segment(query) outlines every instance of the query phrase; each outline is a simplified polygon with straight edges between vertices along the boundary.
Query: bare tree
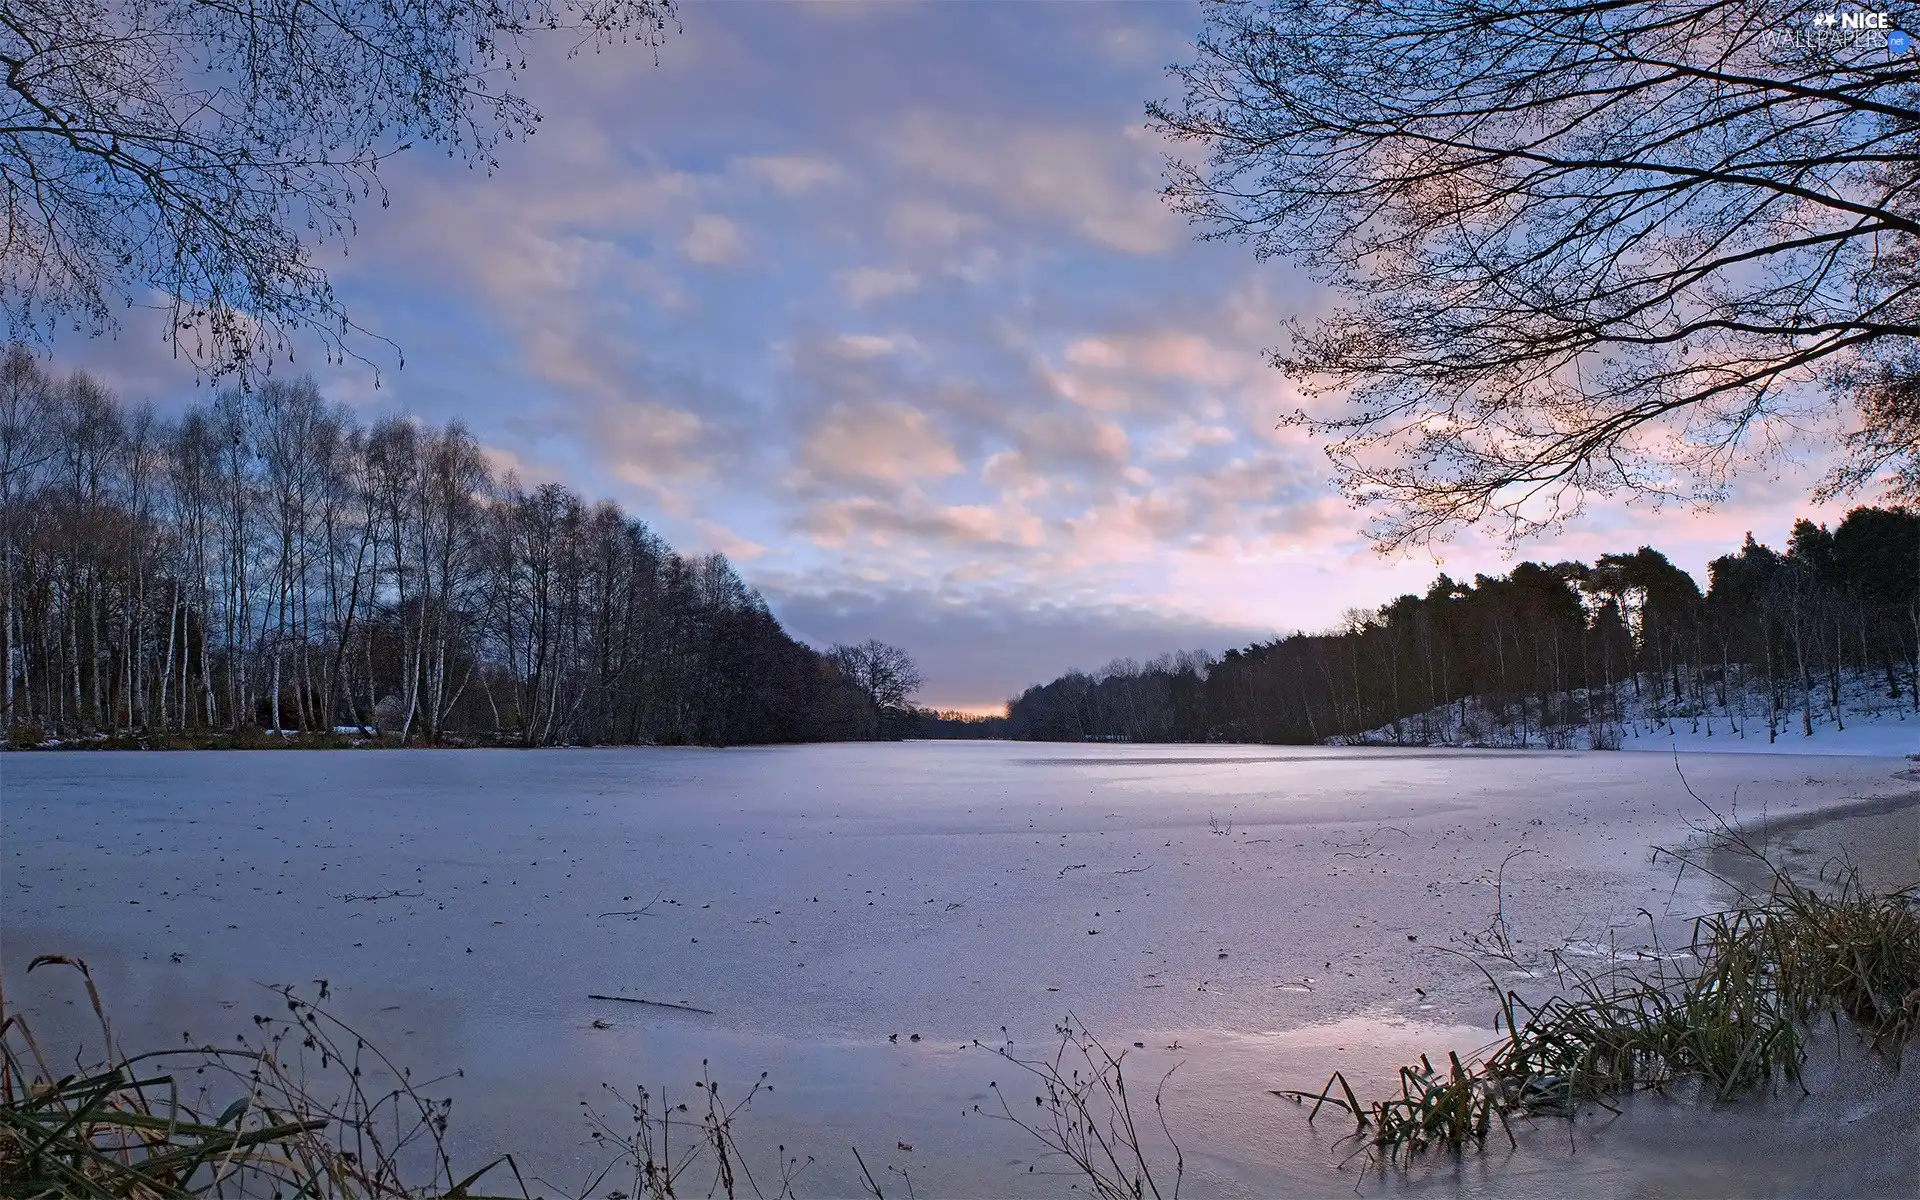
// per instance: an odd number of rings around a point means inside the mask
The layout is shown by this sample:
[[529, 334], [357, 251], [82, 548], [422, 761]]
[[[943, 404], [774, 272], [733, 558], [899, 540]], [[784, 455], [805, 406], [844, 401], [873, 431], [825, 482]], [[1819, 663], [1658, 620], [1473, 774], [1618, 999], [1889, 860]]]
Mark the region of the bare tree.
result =
[[671, 0], [435, 0], [406, 4], [354, 0], [5, 0], [0, 3], [0, 198], [7, 226], [0, 248], [0, 296], [13, 338], [42, 334], [60, 317], [73, 316], [96, 332], [114, 327], [117, 307], [158, 303], [175, 349], [215, 375], [256, 369], [302, 327], [317, 334], [330, 355], [348, 352], [349, 320], [313, 255], [317, 245], [352, 236], [356, 202], [388, 198], [378, 174], [383, 163], [412, 144], [428, 144], [491, 171], [499, 139], [531, 134], [540, 115], [512, 86], [531, 37], [558, 32], [579, 48], [633, 40], [657, 46], [672, 15]]
[[1920, 434], [1914, 399], [1920, 121], [1920, 73], [1914, 58], [1890, 56], [1886, 32], [1825, 25], [1835, 6], [1822, 0], [1576, 0], [1572, 3], [1395, 0], [1367, 5], [1299, 0], [1218, 0], [1191, 62], [1173, 69], [1185, 96], [1149, 108], [1161, 131], [1205, 149], [1201, 165], [1173, 163], [1167, 194], [1206, 231], [1307, 265], [1344, 303], [1313, 327], [1297, 326], [1275, 363], [1316, 390], [1346, 395], [1346, 407], [1295, 420], [1328, 436], [1342, 489], [1381, 513], [1373, 531], [1389, 546], [1438, 538], [1465, 523], [1493, 521], [1513, 535], [1556, 525], [1594, 495], [1621, 492], [1707, 504], [1721, 496], [1731, 471], [1768, 456], [1805, 430], [1854, 435], [1855, 471], [1835, 473], [1831, 489], [1890, 474], [1911, 480]]
[[[169, 521], [181, 546], [182, 610], [178, 617], [181, 641], [178, 727], [196, 724], [214, 725], [217, 715], [210, 642], [206, 624], [214, 614], [215, 532], [219, 518], [217, 491], [220, 449], [216, 425], [205, 410], [196, 408], [188, 413], [173, 432], [168, 462]], [[197, 719], [190, 719], [188, 679], [197, 673], [200, 683]], [[201, 626], [196, 655], [189, 622], [191, 613], [199, 614]]]
[[243, 650], [226, 656], [228, 720], [231, 727], [238, 729], [254, 720], [251, 663], [254, 638], [257, 538], [259, 484], [255, 462], [256, 443], [242, 393], [231, 388], [216, 398], [211, 416], [213, 483], [219, 512], [214, 529], [217, 544], [225, 645]]
[[5, 623], [0, 640], [4, 640], [6, 679], [4, 690], [5, 710], [10, 720], [14, 709], [15, 682], [30, 686], [16, 586], [18, 575], [16, 563], [24, 552], [26, 509], [17, 499], [33, 491], [43, 467], [54, 460], [60, 449], [53, 386], [31, 354], [18, 345], [10, 347], [0, 365], [0, 557], [0, 568], [5, 572]]
[[[525, 744], [788, 742], [872, 736], [878, 718], [864, 693], [821, 655], [793, 640], [723, 555], [683, 556], [611, 502], [593, 506], [555, 482], [526, 493], [511, 475], [496, 479], [472, 437], [457, 423], [436, 429], [393, 417], [365, 429], [350, 410], [325, 402], [310, 378], [270, 379], [249, 392], [233, 386], [169, 423], [144, 406], [126, 407], [84, 372], [57, 379], [23, 350], [0, 360], [0, 515], [6, 709], [0, 721], [10, 738], [201, 735], [215, 726], [322, 736], [344, 721], [434, 743], [492, 740]], [[883, 653], [877, 684], [884, 699], [909, 695], [918, 675]]]
[[418, 665], [413, 669], [415, 699], [428, 739], [439, 740], [452, 707], [463, 693], [471, 676], [471, 663], [461, 661], [460, 649], [471, 643], [466, 631], [477, 585], [479, 496], [487, 480], [487, 467], [478, 444], [463, 426], [455, 423], [426, 439], [421, 448], [416, 501], [420, 596], [414, 642]]
[[[290, 384], [272, 379], [255, 393], [262, 489], [268, 520], [272, 591], [264, 632], [270, 664], [269, 694], [273, 729], [282, 730], [281, 698], [287, 691], [282, 673], [291, 665], [297, 707], [303, 710], [309, 693], [306, 668], [311, 632], [304, 619], [308, 611], [320, 493], [323, 487], [328, 444], [337, 434], [332, 416], [309, 377]], [[300, 728], [309, 727], [303, 711], [298, 714]]]
[[829, 657], [848, 680], [861, 689], [876, 709], [883, 711], [905, 710], [924, 680], [908, 653], [900, 648], [870, 639], [858, 645], [837, 645], [829, 651]]

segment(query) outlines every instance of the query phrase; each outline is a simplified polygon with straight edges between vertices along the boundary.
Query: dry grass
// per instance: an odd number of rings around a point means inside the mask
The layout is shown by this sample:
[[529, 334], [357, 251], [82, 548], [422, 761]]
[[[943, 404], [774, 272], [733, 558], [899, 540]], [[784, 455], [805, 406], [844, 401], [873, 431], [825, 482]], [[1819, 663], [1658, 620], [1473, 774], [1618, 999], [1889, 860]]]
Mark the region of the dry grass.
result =
[[[506, 1183], [502, 1200], [537, 1200], [511, 1155], [501, 1155], [466, 1173], [456, 1169], [444, 1141], [453, 1100], [431, 1094], [447, 1077], [417, 1081], [350, 1027], [285, 988], [272, 988], [285, 1015], [254, 1017], [257, 1034], [230, 1047], [193, 1046], [129, 1055], [120, 1053], [93, 977], [80, 959], [42, 955], [27, 968], [64, 967], [79, 973], [105, 1046], [104, 1063], [61, 1070], [44, 1052], [26, 1018], [0, 1002], [0, 1195], [11, 1200], [217, 1200], [246, 1197], [318, 1200], [484, 1200], [483, 1179]], [[761, 1085], [733, 1104], [722, 1104], [717, 1083], [701, 1080], [698, 1107], [642, 1092], [620, 1099], [632, 1118], [621, 1123], [587, 1110], [594, 1142], [611, 1150], [608, 1163], [579, 1190], [549, 1189], [549, 1194], [661, 1200], [687, 1195], [791, 1198], [793, 1177], [806, 1163], [784, 1155], [764, 1193], [734, 1140], [734, 1122]], [[612, 1182], [626, 1190], [602, 1192]]]
[[1013, 1103], [997, 1081], [990, 1084], [1003, 1110], [994, 1116], [1010, 1122], [1043, 1147], [1046, 1156], [1030, 1172], [1052, 1163], [1062, 1164], [1058, 1171], [1103, 1200], [1177, 1200], [1184, 1175], [1184, 1157], [1164, 1118], [1163, 1093], [1173, 1068], [1161, 1076], [1152, 1098], [1158, 1138], [1172, 1154], [1172, 1167], [1155, 1176], [1154, 1149], [1136, 1116], [1127, 1089], [1126, 1048], [1116, 1053], [1072, 1018], [1055, 1027], [1060, 1043], [1048, 1057], [1032, 1059], [1019, 1058], [1010, 1042], [994, 1049], [1004, 1059], [1032, 1081], [1037, 1089], [1032, 1111]]
[[[593, 1141], [616, 1151], [616, 1157], [580, 1190], [578, 1195], [667, 1200], [682, 1194], [733, 1197], [744, 1195], [791, 1200], [796, 1179], [814, 1160], [791, 1155], [779, 1146], [776, 1172], [767, 1185], [775, 1190], [764, 1193], [736, 1139], [735, 1122], [767, 1083], [765, 1073], [736, 1101], [725, 1103], [703, 1060], [703, 1078], [692, 1084], [697, 1100], [674, 1104], [663, 1088], [657, 1093], [641, 1088], [628, 1095], [608, 1085], [605, 1092], [626, 1112], [625, 1120], [608, 1117], [582, 1100]], [[601, 1193], [610, 1181], [622, 1184], [622, 1189]]]
[[477, 1196], [476, 1184], [499, 1168], [515, 1182], [514, 1196], [528, 1195], [510, 1158], [495, 1159], [470, 1173], [457, 1175], [443, 1143], [451, 1101], [429, 1098], [436, 1080], [414, 1081], [349, 1028], [284, 989], [277, 989], [285, 1016], [253, 1018], [259, 1036], [227, 1048], [201, 1046], [121, 1055], [93, 980], [83, 961], [42, 955], [28, 969], [65, 965], [80, 974], [106, 1047], [103, 1064], [61, 1072], [43, 1052], [24, 1016], [0, 1007], [0, 1191], [9, 1197], [69, 1197], [165, 1200], [236, 1196], [309, 1197], [348, 1200]]

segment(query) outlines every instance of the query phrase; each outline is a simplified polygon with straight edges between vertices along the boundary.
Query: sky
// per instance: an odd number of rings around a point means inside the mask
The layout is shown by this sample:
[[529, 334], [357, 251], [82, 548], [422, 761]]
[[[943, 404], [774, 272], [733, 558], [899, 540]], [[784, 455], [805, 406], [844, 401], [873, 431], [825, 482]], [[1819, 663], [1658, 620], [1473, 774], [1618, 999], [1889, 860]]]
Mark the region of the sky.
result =
[[[356, 320], [401, 347], [360, 346], [372, 363], [314, 369], [324, 393], [363, 412], [465, 422], [500, 466], [621, 503], [685, 552], [726, 552], [793, 634], [817, 646], [874, 637], [906, 647], [927, 677], [920, 703], [984, 712], [1067, 669], [1186, 648], [1216, 651], [1295, 630], [1317, 630], [1431, 581], [1654, 544], [1696, 575], [1748, 532], [1780, 546], [1795, 515], [1837, 518], [1804, 500], [1820, 464], [1787, 462], [1744, 478], [1713, 513], [1604, 504], [1552, 539], [1508, 546], [1470, 532], [1442, 549], [1383, 559], [1361, 533], [1365, 520], [1334, 492], [1320, 450], [1277, 422], [1304, 399], [1265, 359], [1289, 317], [1310, 317], [1330, 303], [1296, 264], [1256, 261], [1243, 245], [1202, 241], [1158, 196], [1168, 146], [1146, 127], [1144, 103], [1173, 94], [1165, 65], [1183, 59], [1202, 23], [1197, 3], [1130, 3], [690, 3], [660, 49], [536, 47], [521, 85], [545, 115], [536, 137], [503, 145], [492, 176], [424, 151], [407, 154], [385, 172], [392, 207], [368, 210], [333, 280]], [[206, 391], [136, 320], [114, 337], [56, 343], [55, 357], [96, 370], [126, 398], [179, 408]]]

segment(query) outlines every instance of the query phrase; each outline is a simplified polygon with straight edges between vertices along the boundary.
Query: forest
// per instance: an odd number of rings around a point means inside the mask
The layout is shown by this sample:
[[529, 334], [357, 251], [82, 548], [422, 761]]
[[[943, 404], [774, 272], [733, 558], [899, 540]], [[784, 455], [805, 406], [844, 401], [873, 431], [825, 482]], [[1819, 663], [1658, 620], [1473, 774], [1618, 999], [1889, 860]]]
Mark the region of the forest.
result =
[[0, 365], [0, 517], [4, 523], [4, 704], [10, 743], [198, 732], [373, 732], [404, 744], [743, 744], [900, 736], [920, 722], [906, 701], [920, 679], [903, 653], [875, 642], [819, 652], [793, 639], [723, 555], [683, 556], [612, 503], [591, 504], [558, 483], [531, 487], [491, 467], [479, 444], [457, 423], [436, 429], [391, 416], [366, 426], [304, 379], [228, 389], [172, 420], [120, 402], [84, 371], [62, 377], [17, 345]]
[[743, 744], [885, 737], [1296, 743], [1339, 741], [1616, 746], [1628, 714], [1720, 718], [1730, 731], [1773, 739], [1890, 706], [1920, 712], [1920, 517], [1903, 508], [1856, 507], [1833, 529], [1800, 520], [1782, 552], [1753, 540], [1710, 564], [1707, 591], [1655, 549], [1554, 564], [1523, 562], [1507, 574], [1457, 582], [1442, 574], [1426, 593], [1347, 615], [1340, 628], [1213, 653], [1193, 651], [1072, 672], [1010, 700], [1005, 718], [972, 718], [913, 707], [921, 677], [906, 652], [873, 640], [822, 652], [793, 639], [723, 555], [682, 556], [620, 507], [494, 469], [470, 433], [389, 416], [366, 425], [303, 378], [228, 389], [173, 419], [119, 401], [84, 371], [61, 377], [19, 346], [0, 361], [0, 527], [4, 560], [4, 708], [10, 744], [193, 733], [372, 733], [402, 744]]
[[1466, 742], [1563, 747], [1616, 748], [1629, 715], [1691, 719], [1742, 737], [1811, 735], [1817, 722], [1843, 728], [1850, 711], [1920, 710], [1920, 516], [1901, 508], [1859, 507], [1831, 530], [1802, 519], [1782, 553], [1753, 540], [1710, 564], [1707, 591], [1654, 548], [1601, 556], [1597, 562], [1521, 563], [1508, 574], [1458, 582], [1442, 573], [1425, 595], [1405, 595], [1374, 611], [1352, 610], [1337, 630], [1286, 637], [1213, 656], [1201, 651], [1168, 654], [1144, 663], [1123, 658], [1094, 673], [1076, 671], [1026, 691], [1008, 705], [1007, 736], [1026, 739], [1191, 742], [1458, 744]]

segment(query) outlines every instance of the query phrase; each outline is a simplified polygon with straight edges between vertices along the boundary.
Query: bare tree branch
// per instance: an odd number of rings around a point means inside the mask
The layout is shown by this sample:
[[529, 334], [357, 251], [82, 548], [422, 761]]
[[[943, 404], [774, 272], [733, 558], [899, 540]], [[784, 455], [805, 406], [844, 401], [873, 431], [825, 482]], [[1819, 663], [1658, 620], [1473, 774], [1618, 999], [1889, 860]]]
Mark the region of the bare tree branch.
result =
[[1827, 481], [1830, 492], [1899, 476], [1919, 448], [1912, 389], [1900, 387], [1920, 325], [1914, 266], [1920, 67], [1889, 55], [1885, 31], [1830, 30], [1815, 21], [1833, 6], [1789, 0], [1581, 0], [1513, 5], [1471, 0], [1399, 0], [1362, 6], [1286, 0], [1214, 0], [1192, 62], [1173, 68], [1185, 95], [1149, 108], [1161, 132], [1204, 148], [1202, 165], [1170, 160], [1167, 196], [1211, 238], [1233, 238], [1303, 264], [1343, 302], [1317, 324], [1295, 323], [1273, 362], [1333, 406], [1291, 420], [1327, 437], [1341, 489], [1372, 510], [1383, 549], [1445, 538], [1464, 524], [1490, 522], [1515, 537], [1568, 520], [1593, 496], [1623, 493], [1708, 505], [1722, 496], [1731, 472], [1772, 457], [1806, 436], [1853, 433], [1872, 468], [1850, 464]]
[[317, 334], [329, 358], [352, 354], [357, 329], [314, 259], [317, 247], [352, 237], [358, 203], [389, 200], [379, 174], [383, 164], [412, 145], [432, 145], [491, 172], [499, 141], [532, 134], [541, 116], [512, 86], [530, 39], [553, 34], [572, 37], [575, 50], [633, 40], [657, 46], [672, 16], [672, 0], [197, 0], [0, 0], [0, 200], [6, 221], [0, 247], [0, 300], [12, 339], [44, 337], [63, 318], [97, 334], [117, 327], [116, 309], [140, 306], [162, 310], [173, 349], [213, 376], [256, 377], [301, 329]]

